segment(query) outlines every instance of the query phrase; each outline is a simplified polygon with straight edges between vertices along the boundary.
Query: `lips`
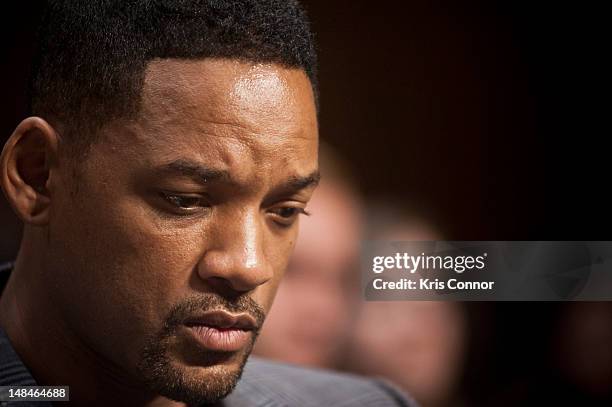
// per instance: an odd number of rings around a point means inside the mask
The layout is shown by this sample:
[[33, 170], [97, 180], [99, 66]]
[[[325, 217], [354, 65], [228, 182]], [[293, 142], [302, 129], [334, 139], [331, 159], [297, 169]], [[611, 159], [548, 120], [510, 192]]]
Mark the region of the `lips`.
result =
[[233, 352], [237, 351], [248, 345], [252, 338], [254, 332], [257, 328], [256, 320], [248, 314], [233, 314], [220, 310], [208, 312], [197, 317], [189, 318], [184, 324], [202, 346], [207, 349], [212, 351]]

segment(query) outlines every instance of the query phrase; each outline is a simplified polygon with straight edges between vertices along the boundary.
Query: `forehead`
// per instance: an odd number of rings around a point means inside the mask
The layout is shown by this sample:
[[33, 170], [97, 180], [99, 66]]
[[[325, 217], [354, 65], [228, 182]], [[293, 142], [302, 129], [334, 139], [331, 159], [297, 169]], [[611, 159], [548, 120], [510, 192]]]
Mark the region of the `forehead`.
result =
[[[293, 166], [312, 167], [312, 158], [316, 156], [318, 134], [316, 112], [311, 84], [303, 70], [287, 68], [276, 64], [260, 64], [227, 59], [182, 60], [173, 59], [152, 61], [147, 68], [141, 98], [140, 111], [136, 119], [129, 127], [133, 133], [129, 139], [142, 151], [150, 152], [134, 159], [151, 159], [157, 164], [182, 158], [213, 160], [227, 167], [238, 164], [253, 163], [263, 170], [269, 163], [282, 161]], [[314, 168], [301, 168], [306, 172]], [[114, 140], [121, 144], [124, 140]]]
[[151, 126], [162, 125], [170, 126], [190, 125], [223, 124], [241, 126], [255, 133], [261, 133], [274, 129], [278, 132], [269, 136], [281, 136], [285, 134], [308, 136], [307, 131], [316, 128], [316, 116], [312, 89], [309, 79], [302, 70], [285, 68], [276, 64], [258, 64], [229, 59], [184, 60], [166, 59], [152, 61], [146, 69], [142, 97], [140, 117]]

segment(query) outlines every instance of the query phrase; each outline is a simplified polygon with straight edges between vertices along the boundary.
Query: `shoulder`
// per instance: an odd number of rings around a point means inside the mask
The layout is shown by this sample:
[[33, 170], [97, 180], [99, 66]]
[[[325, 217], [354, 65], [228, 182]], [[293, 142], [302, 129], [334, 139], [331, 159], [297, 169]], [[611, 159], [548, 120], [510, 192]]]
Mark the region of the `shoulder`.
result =
[[381, 380], [364, 378], [357, 375], [343, 374], [320, 369], [305, 368], [287, 364], [269, 361], [255, 357], [251, 357], [244, 370], [242, 377], [233, 393], [225, 400], [228, 407], [247, 405], [276, 406], [357, 406], [370, 406], [391, 407], [404, 406], [415, 407], [416, 403], [387, 382]]

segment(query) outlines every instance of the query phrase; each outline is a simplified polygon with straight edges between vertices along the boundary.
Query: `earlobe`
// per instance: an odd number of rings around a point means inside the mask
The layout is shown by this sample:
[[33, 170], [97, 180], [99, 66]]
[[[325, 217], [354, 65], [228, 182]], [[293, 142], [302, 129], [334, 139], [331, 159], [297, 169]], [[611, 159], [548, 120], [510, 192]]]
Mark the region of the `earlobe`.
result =
[[50, 174], [57, 161], [57, 155], [59, 140], [58, 134], [49, 123], [39, 117], [28, 117], [19, 124], [5, 145], [0, 158], [0, 184], [9, 202], [17, 214], [24, 222], [35, 225], [43, 225], [47, 223], [51, 199]]

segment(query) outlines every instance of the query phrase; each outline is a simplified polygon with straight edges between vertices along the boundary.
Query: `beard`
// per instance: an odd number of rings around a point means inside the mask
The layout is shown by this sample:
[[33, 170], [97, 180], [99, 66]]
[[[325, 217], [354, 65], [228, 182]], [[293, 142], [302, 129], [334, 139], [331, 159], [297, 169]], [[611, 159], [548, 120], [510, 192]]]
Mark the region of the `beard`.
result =
[[[265, 317], [263, 309], [249, 297], [240, 297], [235, 301], [229, 301], [216, 294], [205, 294], [188, 298], [175, 305], [170, 311], [160, 332], [150, 336], [146, 341], [140, 357], [139, 370], [148, 388], [165, 397], [191, 405], [212, 404], [227, 396], [237, 384]], [[251, 341], [245, 348], [237, 352], [224, 352], [205, 350], [191, 343], [186, 344], [180, 340], [179, 330], [190, 317], [203, 311], [221, 309], [236, 313], [247, 313], [255, 319], [257, 328], [252, 332]], [[177, 349], [182, 351], [182, 355], [186, 358], [183, 362], [173, 359], [172, 355]], [[232, 360], [237, 367], [232, 368], [223, 363]]]

